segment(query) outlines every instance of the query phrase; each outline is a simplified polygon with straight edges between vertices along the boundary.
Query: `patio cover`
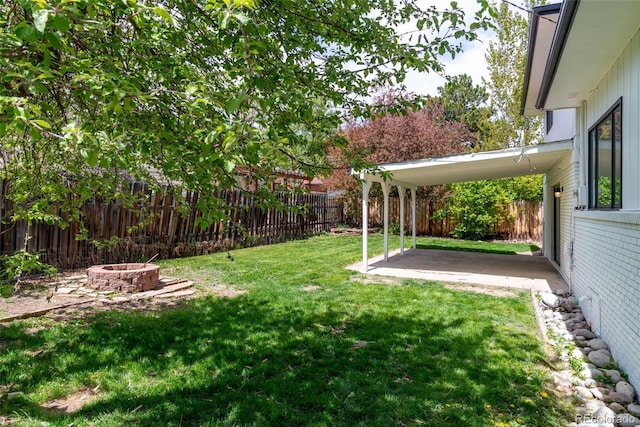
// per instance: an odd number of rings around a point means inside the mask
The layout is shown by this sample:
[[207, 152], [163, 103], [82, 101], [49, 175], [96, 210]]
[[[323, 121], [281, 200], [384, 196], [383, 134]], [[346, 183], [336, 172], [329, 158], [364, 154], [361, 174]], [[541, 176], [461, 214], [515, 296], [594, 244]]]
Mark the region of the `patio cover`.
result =
[[[404, 218], [406, 189], [411, 191], [412, 249], [416, 248], [416, 190], [418, 186], [435, 185], [546, 173], [557, 161], [570, 153], [573, 147], [573, 140], [491, 151], [483, 152], [378, 165], [378, 172], [360, 172], [363, 190], [363, 221], [363, 257], [362, 272], [366, 273], [368, 269], [368, 194], [372, 184], [377, 181], [381, 185], [384, 197], [384, 260], [388, 261], [389, 193], [391, 186], [396, 186], [400, 195], [400, 218]], [[404, 255], [404, 221], [400, 221], [401, 235], [400, 253]], [[385, 179], [379, 172], [389, 172], [392, 178]]]

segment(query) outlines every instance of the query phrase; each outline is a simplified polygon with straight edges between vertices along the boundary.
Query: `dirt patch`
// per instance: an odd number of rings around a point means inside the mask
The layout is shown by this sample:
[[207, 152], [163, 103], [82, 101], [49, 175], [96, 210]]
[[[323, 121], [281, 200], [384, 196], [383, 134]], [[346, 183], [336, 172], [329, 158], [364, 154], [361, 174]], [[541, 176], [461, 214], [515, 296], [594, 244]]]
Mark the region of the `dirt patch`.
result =
[[42, 408], [49, 411], [70, 414], [77, 412], [89, 403], [97, 399], [98, 395], [97, 392], [98, 392], [97, 388], [92, 389], [87, 387], [88, 388], [83, 388], [69, 395], [62, 398], [56, 399], [46, 402], [41, 405]]
[[[357, 235], [362, 234], [362, 228], [356, 228], [341, 227], [337, 228], [331, 228], [329, 232], [335, 235]], [[380, 231], [380, 227], [373, 227], [368, 229], [369, 234], [370, 233], [376, 233]]]
[[207, 288], [207, 292], [216, 296], [228, 298], [233, 298], [246, 293], [248, 291], [240, 290], [223, 285], [216, 285]]
[[18, 290], [9, 298], [0, 298], [0, 322], [8, 322], [15, 319], [42, 316], [46, 316], [57, 321], [66, 321], [81, 318], [97, 312], [115, 309], [125, 311], [152, 310], [161, 310], [182, 305], [188, 300], [205, 295], [232, 298], [247, 292], [229, 287], [221, 284], [209, 287], [197, 287], [191, 282], [181, 279], [161, 277], [157, 289], [144, 292], [124, 294], [112, 291], [98, 291], [87, 286], [87, 277], [84, 271], [63, 274], [55, 280], [43, 278], [22, 282]]
[[515, 297], [521, 290], [513, 290], [505, 288], [497, 287], [492, 287], [477, 285], [447, 283], [444, 285], [447, 289], [459, 291], [465, 291], [483, 294], [492, 296], [501, 297]]
[[321, 289], [321, 287], [316, 285], [310, 285], [303, 287], [302, 290], [305, 291], [309, 292]]
[[351, 278], [351, 281], [359, 283], [365, 285], [381, 285], [402, 286], [402, 279], [400, 278], [391, 277], [374, 275], [363, 275], [361, 276], [355, 276]]

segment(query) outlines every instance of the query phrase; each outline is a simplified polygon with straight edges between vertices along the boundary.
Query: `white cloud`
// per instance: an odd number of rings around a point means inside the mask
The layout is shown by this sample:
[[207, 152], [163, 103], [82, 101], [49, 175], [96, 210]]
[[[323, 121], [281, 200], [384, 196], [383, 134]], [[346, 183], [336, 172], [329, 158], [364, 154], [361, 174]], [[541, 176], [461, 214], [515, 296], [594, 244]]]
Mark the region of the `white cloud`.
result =
[[[483, 77], [488, 78], [488, 71], [485, 56], [490, 41], [495, 38], [495, 33], [492, 31], [479, 33], [479, 39], [472, 42], [465, 42], [463, 52], [457, 55], [454, 59], [448, 58], [443, 58], [444, 74], [450, 76], [460, 75], [465, 73], [471, 76], [476, 85], [481, 85]], [[404, 83], [409, 91], [419, 94], [428, 95], [437, 95], [437, 88], [445, 83], [444, 75], [440, 75], [434, 72], [425, 73], [415, 72], [409, 72]], [[480, 6], [476, 0], [457, 0], [458, 6], [465, 11], [467, 23], [471, 23]], [[452, 0], [422, 0], [417, 3], [424, 8], [434, 4], [439, 9], [449, 8]]]

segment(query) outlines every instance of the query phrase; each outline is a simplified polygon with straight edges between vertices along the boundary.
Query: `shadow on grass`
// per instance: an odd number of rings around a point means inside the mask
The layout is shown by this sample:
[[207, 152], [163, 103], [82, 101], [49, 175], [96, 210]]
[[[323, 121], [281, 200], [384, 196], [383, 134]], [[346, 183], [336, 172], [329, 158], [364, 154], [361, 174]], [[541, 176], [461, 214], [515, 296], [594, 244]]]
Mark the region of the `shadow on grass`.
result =
[[[494, 254], [506, 254], [515, 255], [520, 252], [511, 249], [496, 247], [481, 247], [483, 246], [473, 247], [465, 245], [458, 246], [454, 245], [450, 246], [439, 244], [425, 244], [417, 243], [415, 248], [422, 249], [432, 249], [456, 251], [467, 252], [489, 253]], [[527, 245], [529, 250], [533, 253], [540, 250], [538, 246], [531, 244]]]
[[[375, 309], [354, 312], [346, 306], [315, 305], [313, 309], [270, 305], [268, 299], [244, 296], [233, 299], [202, 299], [193, 301], [188, 307], [172, 311], [149, 313], [105, 312], [77, 325], [57, 325], [29, 334], [21, 321], [0, 329], [0, 340], [8, 343], [11, 353], [1, 358], [0, 383], [16, 383], [27, 396], [2, 408], [4, 414], [19, 413], [28, 418], [56, 425], [138, 425], [142, 426], [251, 425], [366, 425], [424, 424], [432, 426], [459, 425], [489, 425], [496, 417], [521, 418], [528, 425], [555, 425], [558, 414], [551, 400], [539, 396], [544, 380], [524, 368], [531, 357], [543, 359], [535, 338], [517, 330], [507, 330], [494, 319], [475, 319], [469, 315], [449, 316], [443, 321], [436, 313], [398, 311], [396, 315], [378, 315]], [[75, 384], [76, 388], [101, 386], [101, 397], [73, 414], [44, 412], [33, 397], [51, 382]], [[504, 366], [505, 355], [524, 364]], [[25, 355], [41, 348], [45, 351], [34, 357]], [[367, 341], [363, 348], [352, 348], [357, 341]]]

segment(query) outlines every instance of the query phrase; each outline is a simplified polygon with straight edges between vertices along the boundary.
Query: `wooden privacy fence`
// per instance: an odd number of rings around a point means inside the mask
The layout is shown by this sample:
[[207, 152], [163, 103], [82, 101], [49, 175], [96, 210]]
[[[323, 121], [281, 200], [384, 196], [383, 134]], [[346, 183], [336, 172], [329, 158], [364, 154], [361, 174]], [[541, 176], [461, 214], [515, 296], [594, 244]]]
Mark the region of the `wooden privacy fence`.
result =
[[[502, 239], [509, 240], [542, 242], [543, 202], [536, 203], [525, 201], [514, 201], [510, 207], [510, 215], [514, 220], [499, 224], [494, 231], [495, 235]], [[456, 225], [454, 221], [449, 218], [439, 220], [433, 219], [434, 214], [444, 206], [443, 204], [435, 204], [426, 199], [416, 199], [416, 234], [440, 237], [449, 237], [454, 230]], [[381, 227], [383, 223], [383, 198], [369, 198], [369, 226], [376, 226]], [[389, 223], [399, 223], [400, 198], [389, 198]], [[410, 233], [411, 227], [411, 206], [409, 198], [405, 202], [405, 230]]]
[[[178, 210], [178, 201], [172, 194], [165, 192], [150, 192], [140, 184], [135, 184], [133, 191], [146, 191], [149, 195], [148, 202], [133, 209], [126, 208], [120, 200], [90, 200], [82, 208], [88, 238], [79, 241], [76, 237], [80, 230], [79, 224], [73, 222], [67, 229], [41, 224], [28, 227], [25, 223], [0, 224], [0, 254], [10, 254], [22, 249], [27, 231], [31, 238], [28, 242], [28, 249], [32, 252], [39, 253], [41, 261], [62, 269], [80, 268], [95, 264], [129, 262], [144, 262], [158, 253], [161, 259], [204, 254], [221, 250], [287, 241], [327, 231], [343, 222], [342, 207], [334, 198], [324, 194], [306, 194], [292, 195], [278, 192], [277, 197], [282, 204], [281, 208], [266, 208], [261, 206], [252, 194], [238, 190], [221, 190], [217, 196], [226, 202], [228, 220], [214, 223], [206, 228], [195, 224], [202, 214], [196, 207], [200, 196], [196, 193], [187, 193], [188, 210]], [[6, 207], [0, 205], [0, 213], [5, 219]]]

